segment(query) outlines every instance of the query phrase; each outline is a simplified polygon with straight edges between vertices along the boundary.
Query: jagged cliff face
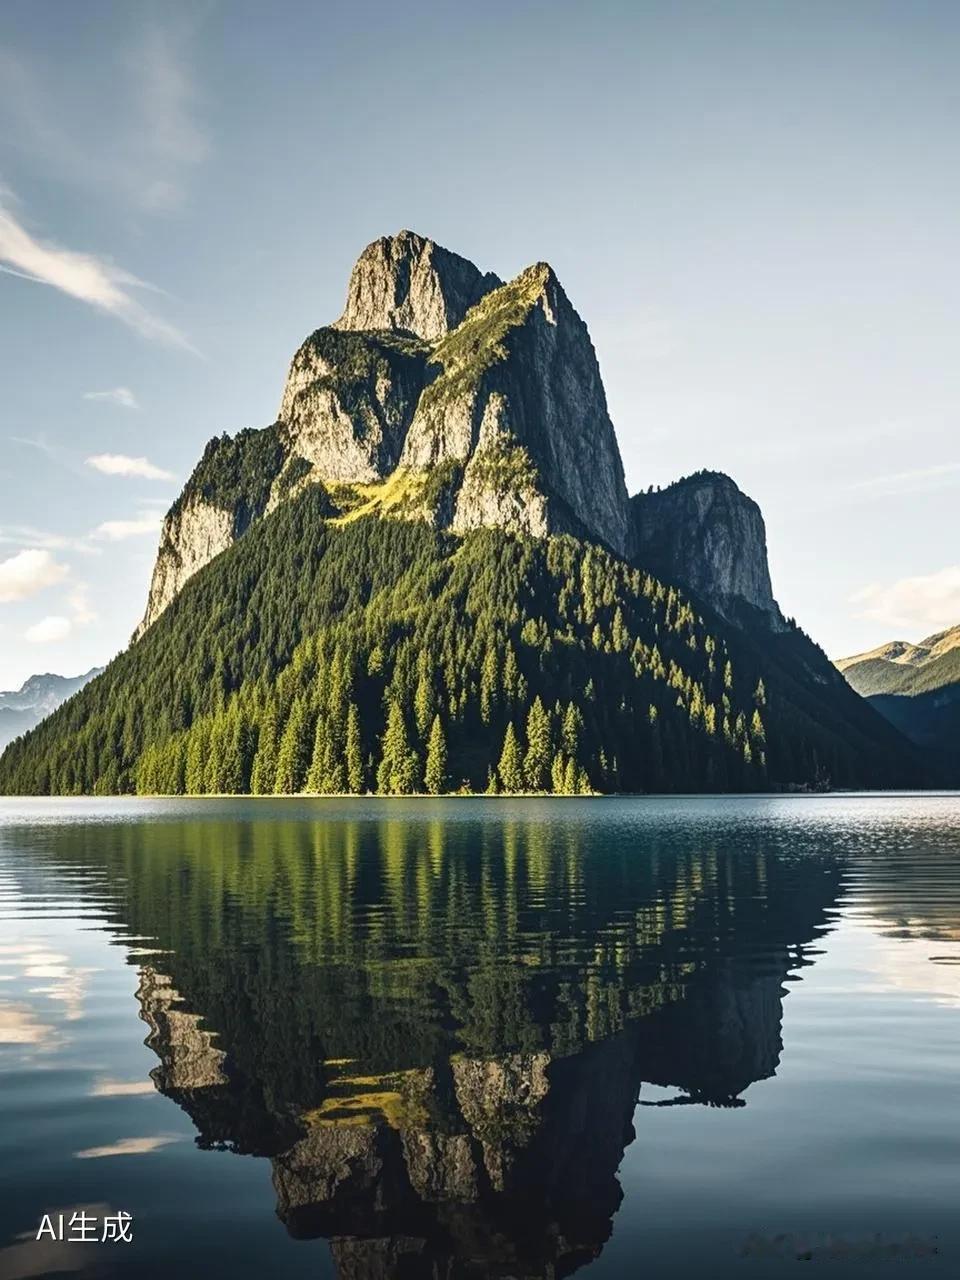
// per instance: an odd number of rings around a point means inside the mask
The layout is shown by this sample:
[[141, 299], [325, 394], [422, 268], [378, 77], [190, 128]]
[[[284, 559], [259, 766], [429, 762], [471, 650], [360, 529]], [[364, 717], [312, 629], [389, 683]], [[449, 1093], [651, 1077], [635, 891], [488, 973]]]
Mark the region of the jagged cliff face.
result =
[[601, 539], [622, 555], [630, 549], [630, 515], [623, 470], [595, 354], [585, 325], [545, 263], [529, 268], [509, 284], [423, 238], [406, 231], [376, 241], [365, 249], [352, 270], [344, 313], [335, 324], [312, 333], [293, 358], [274, 427], [212, 442], [163, 527], [147, 608], [135, 639], [160, 616], [191, 576], [240, 537], [250, 523], [312, 483], [328, 487], [333, 517], [359, 511], [421, 519], [461, 532], [487, 525], [536, 536], [566, 530]]
[[718, 472], [700, 472], [657, 492], [637, 494], [631, 500], [634, 534], [634, 552], [637, 562], [665, 579], [690, 589], [733, 623], [742, 623], [747, 615], [760, 618], [776, 631], [786, 626], [773, 595], [767, 557], [765, 525], [758, 505], [743, 493], [730, 478]]
[[146, 610], [135, 639], [159, 617], [193, 574], [228, 547], [256, 520], [313, 483], [327, 488], [332, 518], [374, 514], [426, 520], [459, 533], [487, 525], [537, 537], [563, 531], [598, 540], [663, 577], [690, 587], [733, 620], [744, 601], [778, 627], [781, 620], [770, 586], [760, 511], [724, 476], [702, 474], [659, 493], [628, 499], [618, 447], [590, 334], [548, 264], [535, 264], [508, 283], [406, 230], [368, 245], [352, 270], [344, 313], [334, 324], [313, 333], [294, 355], [274, 426], [212, 441], [165, 522]]
[[340, 330], [359, 331], [393, 330], [434, 341], [460, 324], [470, 307], [503, 282], [492, 273], [482, 274], [473, 263], [409, 231], [402, 231], [396, 235], [377, 239], [364, 250], [351, 272], [346, 306], [343, 314], [333, 327]]

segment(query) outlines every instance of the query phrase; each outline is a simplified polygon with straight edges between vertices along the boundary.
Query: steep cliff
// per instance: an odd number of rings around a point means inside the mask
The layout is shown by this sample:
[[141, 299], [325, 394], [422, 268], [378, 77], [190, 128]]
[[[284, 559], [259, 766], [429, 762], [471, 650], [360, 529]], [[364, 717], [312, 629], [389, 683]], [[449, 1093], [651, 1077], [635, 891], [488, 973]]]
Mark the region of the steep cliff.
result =
[[332, 518], [353, 516], [359, 511], [421, 519], [460, 532], [487, 525], [538, 536], [565, 530], [600, 539], [621, 555], [629, 549], [630, 515], [620, 456], [590, 335], [548, 265], [537, 263], [508, 284], [422, 237], [406, 231], [368, 245], [352, 270], [345, 313], [331, 326], [315, 330], [293, 357], [274, 426], [212, 441], [164, 524], [144, 618], [134, 636], [138, 640], [196, 572], [240, 537], [252, 522], [312, 484], [320, 483], [330, 492]]
[[767, 556], [765, 525], [759, 507], [725, 474], [702, 470], [659, 491], [636, 494], [631, 500], [635, 560], [645, 568], [692, 591], [731, 622], [740, 623], [746, 618], [759, 618], [775, 631], [784, 630], [786, 625], [772, 592]]
[[473, 263], [408, 230], [404, 230], [393, 236], [382, 237], [367, 246], [352, 269], [345, 310], [333, 328], [352, 331], [393, 330], [433, 340], [460, 324], [470, 307], [502, 281], [492, 273], [483, 274]]
[[211, 440], [184, 489], [164, 519], [144, 615], [133, 636], [135, 642], [179, 594], [188, 579], [228, 547], [265, 511], [273, 485], [284, 463], [284, 453], [276, 426], [259, 431], [245, 430], [232, 437], [225, 435]]

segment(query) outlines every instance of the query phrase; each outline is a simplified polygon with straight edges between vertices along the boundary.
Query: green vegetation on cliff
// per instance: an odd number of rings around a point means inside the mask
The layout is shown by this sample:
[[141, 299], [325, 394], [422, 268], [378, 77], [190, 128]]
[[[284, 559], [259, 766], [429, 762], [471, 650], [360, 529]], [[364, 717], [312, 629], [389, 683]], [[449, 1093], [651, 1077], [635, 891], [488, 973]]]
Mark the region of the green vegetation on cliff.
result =
[[760, 788], [785, 783], [881, 784], [887, 780], [882, 746], [868, 736], [880, 721], [836, 678], [844, 694], [868, 717], [861, 730], [840, 712], [831, 720], [798, 677], [798, 662], [818, 652], [797, 633], [770, 660], [742, 634], [698, 613], [681, 593], [596, 547], [566, 536], [535, 540], [484, 529], [459, 539], [419, 523], [362, 518], [333, 527], [324, 490], [313, 486], [266, 518], [192, 579], [150, 630], [99, 677], [0, 758], [0, 791], [8, 793], [257, 793], [373, 791], [392, 794], [431, 790], [588, 792]]

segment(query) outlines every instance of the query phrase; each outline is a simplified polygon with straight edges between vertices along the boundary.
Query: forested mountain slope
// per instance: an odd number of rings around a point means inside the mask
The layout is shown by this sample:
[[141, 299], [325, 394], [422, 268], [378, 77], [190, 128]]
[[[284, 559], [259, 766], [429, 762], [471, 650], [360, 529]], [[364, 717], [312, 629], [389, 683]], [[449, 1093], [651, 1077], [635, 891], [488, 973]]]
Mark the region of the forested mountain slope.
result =
[[5, 792], [288, 792], [502, 790], [559, 792], [762, 788], [782, 784], [886, 785], [907, 780], [910, 768], [895, 749], [899, 740], [836, 676], [838, 688], [820, 693], [807, 674], [819, 652], [796, 630], [779, 637], [776, 651], [692, 606], [684, 595], [598, 547], [564, 536], [537, 539], [482, 529], [460, 538], [417, 522], [368, 517], [332, 524], [326, 490], [315, 484], [252, 528], [237, 544], [193, 577], [155, 625], [96, 680], [0, 759], [0, 788]]

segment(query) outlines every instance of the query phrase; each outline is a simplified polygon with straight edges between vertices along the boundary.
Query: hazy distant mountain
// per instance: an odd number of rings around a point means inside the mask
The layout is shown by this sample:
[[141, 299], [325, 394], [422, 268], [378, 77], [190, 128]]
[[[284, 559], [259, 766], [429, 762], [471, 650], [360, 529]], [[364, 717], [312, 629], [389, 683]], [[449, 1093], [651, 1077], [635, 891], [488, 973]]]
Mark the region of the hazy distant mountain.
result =
[[536, 262], [507, 283], [408, 230], [370, 243], [353, 267], [344, 315], [309, 335], [292, 359], [275, 423], [211, 440], [165, 520], [145, 613], [134, 641], [92, 685], [0, 761], [0, 792], [218, 793], [699, 791], [786, 787], [923, 785], [917, 750], [856, 695], [818, 647], [781, 615], [771, 588], [761, 511], [727, 476], [707, 471], [631, 500], [591, 336], [549, 265]]
[[867, 652], [837, 660], [836, 665], [854, 689], [869, 700], [886, 718], [919, 745], [960, 757], [960, 629], [959, 625], [928, 637], [917, 644], [899, 640], [887, 643]]
[[103, 668], [94, 668], [83, 674], [72, 678], [50, 673], [37, 674], [28, 678], [18, 691], [0, 692], [0, 752], [12, 740], [32, 728], [103, 670]]

